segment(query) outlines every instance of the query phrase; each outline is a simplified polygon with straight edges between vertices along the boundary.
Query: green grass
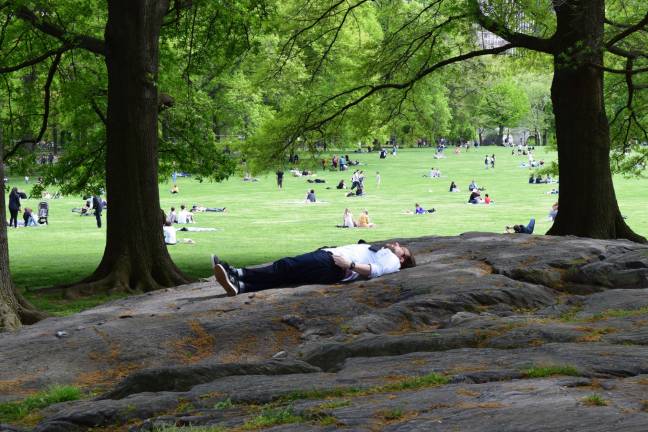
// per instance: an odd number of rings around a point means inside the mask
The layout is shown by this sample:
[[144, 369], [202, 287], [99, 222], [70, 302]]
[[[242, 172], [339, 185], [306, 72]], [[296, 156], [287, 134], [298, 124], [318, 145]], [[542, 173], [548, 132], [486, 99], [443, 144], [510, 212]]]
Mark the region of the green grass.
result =
[[178, 426], [167, 425], [163, 426], [159, 426], [153, 427], [153, 432], [225, 432], [228, 430], [221, 426]]
[[593, 394], [583, 398], [582, 400], [585, 405], [592, 406], [606, 406], [608, 405], [608, 401], [607, 401], [599, 395], [595, 394]]
[[[557, 196], [544, 193], [557, 185], [531, 185], [527, 183], [529, 170], [518, 166], [526, 158], [513, 156], [506, 148], [487, 147], [481, 150], [456, 155], [448, 150], [446, 159], [434, 160], [434, 149], [406, 149], [399, 151], [398, 156], [380, 160], [377, 154], [353, 154], [351, 158], [360, 160], [366, 175], [366, 197], [346, 199], [344, 192], [334, 188], [343, 177], [348, 183], [352, 172], [318, 172], [318, 177], [326, 180], [327, 184], [308, 184], [304, 178], [285, 176], [283, 191], [277, 189], [274, 175], [260, 176], [258, 182], [244, 182], [238, 176], [221, 183], [198, 182], [189, 178], [179, 178], [179, 195], [170, 195], [170, 181], [160, 184], [161, 205], [165, 211], [181, 205], [227, 206], [227, 213], [198, 213], [196, 226], [218, 228], [216, 232], [178, 233], [178, 238], [192, 238], [196, 244], [181, 244], [168, 248], [174, 260], [183, 271], [194, 277], [211, 276], [208, 254], [216, 252], [224, 259], [238, 266], [263, 262], [316, 249], [321, 246], [354, 243], [361, 239], [370, 241], [399, 237], [415, 237], [427, 235], [455, 235], [468, 231], [503, 232], [506, 225], [528, 222], [530, 217], [536, 217], [536, 232], [542, 235], [551, 225], [546, 216]], [[105, 228], [97, 229], [93, 217], [82, 217], [69, 210], [82, 205], [81, 196], [50, 200], [50, 225], [42, 228], [9, 229], [9, 242], [12, 274], [19, 287], [31, 290], [63, 283], [75, 282], [91, 273], [100, 261], [105, 243]], [[616, 190], [621, 209], [631, 227], [640, 234], [648, 235], [648, 206], [639, 198], [648, 187], [648, 179], [627, 179], [615, 177]], [[345, 206], [349, 207], [356, 218], [366, 208], [377, 227], [370, 229], [338, 229]], [[490, 195], [496, 204], [474, 206], [466, 204], [468, 196], [467, 186], [473, 177]], [[436, 207], [437, 213], [417, 216], [403, 213], [419, 202], [425, 208]], [[496, 168], [487, 170], [482, 167], [485, 153], [496, 153]], [[315, 188], [319, 204], [304, 204], [306, 190]], [[555, 153], [539, 148], [535, 157], [549, 161], [555, 159]], [[424, 177], [431, 167], [440, 168], [443, 178], [434, 179]], [[69, 313], [65, 306], [51, 300], [47, 310]], [[448, 193], [450, 181], [456, 181], [462, 193]], [[23, 207], [37, 208], [39, 199], [23, 200]], [[16, 174], [9, 183], [24, 188], [24, 182]], [[383, 183], [379, 189], [375, 184], [375, 171], [380, 171]], [[103, 218], [110, 218], [108, 209]]]
[[57, 403], [68, 401], [77, 400], [82, 397], [82, 393], [78, 388], [70, 386], [54, 386], [47, 390], [30, 396], [23, 400], [10, 402], [0, 403], [0, 423], [5, 423], [19, 421], [36, 411]]
[[404, 377], [394, 382], [387, 384], [365, 388], [353, 387], [342, 387], [327, 389], [310, 390], [293, 392], [281, 398], [277, 403], [284, 403], [298, 400], [315, 399], [324, 399], [334, 397], [364, 396], [368, 395], [417, 389], [436, 386], [444, 385], [450, 382], [451, 377], [439, 374], [433, 372], [422, 376], [410, 377]]
[[279, 425], [288, 424], [301, 423], [309, 421], [306, 417], [295, 413], [291, 407], [286, 407], [284, 408], [264, 410], [259, 414], [246, 422], [243, 426], [243, 430], [252, 430]]
[[536, 366], [523, 370], [524, 375], [528, 378], [541, 378], [555, 376], [578, 376], [580, 375], [578, 371], [575, 367], [567, 365], [549, 365], [545, 366]]

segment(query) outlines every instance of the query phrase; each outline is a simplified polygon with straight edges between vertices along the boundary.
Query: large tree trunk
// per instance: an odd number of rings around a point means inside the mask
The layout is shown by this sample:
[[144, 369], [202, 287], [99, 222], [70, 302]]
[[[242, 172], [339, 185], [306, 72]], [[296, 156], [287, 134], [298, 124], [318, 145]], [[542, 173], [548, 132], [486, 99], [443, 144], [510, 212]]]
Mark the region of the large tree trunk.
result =
[[32, 324], [46, 317], [46, 315], [35, 310], [17, 291], [11, 278], [9, 266], [8, 240], [6, 220], [6, 208], [4, 174], [3, 148], [0, 136], [0, 332], [17, 329], [23, 324]]
[[105, 33], [108, 82], [106, 186], [108, 202], [107, 242], [102, 260], [95, 272], [81, 284], [68, 288], [68, 294], [86, 294], [98, 291], [148, 291], [189, 282], [172, 261], [165, 246], [162, 232], [163, 218], [159, 203], [158, 172], [158, 92], [157, 83], [159, 52], [159, 34], [164, 14], [168, 7], [168, 0], [108, 0], [109, 15]]
[[556, 235], [573, 235], [596, 238], [622, 238], [645, 242], [644, 238], [636, 234], [625, 224], [617, 204], [610, 167], [610, 146], [609, 125], [604, 106], [603, 75], [601, 69], [592, 65], [603, 65], [603, 54], [604, 0], [569, 0], [556, 5], [558, 49], [554, 54], [554, 75], [551, 92], [556, 123], [560, 182], [559, 212], [554, 224], [547, 234]]

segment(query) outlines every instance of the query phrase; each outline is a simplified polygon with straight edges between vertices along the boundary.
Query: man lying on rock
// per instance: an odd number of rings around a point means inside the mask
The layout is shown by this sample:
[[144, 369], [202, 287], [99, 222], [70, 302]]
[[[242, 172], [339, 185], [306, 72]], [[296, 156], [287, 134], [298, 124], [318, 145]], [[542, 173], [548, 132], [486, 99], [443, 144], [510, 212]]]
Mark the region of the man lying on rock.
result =
[[327, 247], [294, 257], [283, 258], [267, 266], [252, 268], [235, 268], [219, 260], [217, 256], [212, 255], [212, 264], [216, 280], [225, 290], [228, 296], [234, 296], [241, 293], [252, 292], [281, 287], [311, 284], [329, 284], [352, 281], [360, 277], [373, 278], [398, 271], [402, 268], [414, 267], [416, 263], [411, 251], [397, 242], [373, 246], [365, 243], [334, 247]]

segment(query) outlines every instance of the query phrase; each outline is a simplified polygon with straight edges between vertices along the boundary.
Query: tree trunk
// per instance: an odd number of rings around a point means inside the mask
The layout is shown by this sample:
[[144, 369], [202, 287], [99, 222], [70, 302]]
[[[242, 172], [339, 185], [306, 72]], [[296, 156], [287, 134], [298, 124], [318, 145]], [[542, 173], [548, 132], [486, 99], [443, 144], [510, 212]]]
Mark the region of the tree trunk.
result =
[[163, 215], [159, 203], [158, 172], [158, 93], [157, 82], [159, 55], [159, 35], [163, 17], [168, 7], [168, 0], [108, 0], [108, 20], [105, 33], [108, 81], [106, 188], [108, 204], [107, 242], [102, 260], [95, 272], [81, 284], [68, 288], [67, 294], [87, 294], [98, 291], [148, 291], [185, 283], [189, 281], [172, 262], [163, 239]]
[[502, 125], [501, 124], [498, 128], [498, 140], [497, 145], [501, 146], [504, 145], [504, 140], [503, 136], [504, 132], [504, 126]]
[[547, 234], [554, 235], [574, 235], [586, 237], [611, 239], [622, 238], [645, 242], [644, 238], [636, 234], [625, 224], [617, 204], [610, 167], [610, 145], [609, 126], [604, 105], [603, 82], [603, 71], [593, 65], [603, 65], [603, 54], [604, 0], [569, 0], [556, 5], [558, 49], [554, 54], [554, 75], [551, 92], [556, 123], [560, 182], [559, 212], [552, 227]]
[[35, 310], [17, 291], [11, 278], [9, 266], [8, 240], [6, 218], [6, 208], [4, 175], [3, 144], [0, 136], [0, 332], [18, 329], [23, 324], [32, 324], [46, 317], [46, 315]]
[[478, 129], [478, 134], [479, 146], [481, 147], [483, 144], [483, 129], [479, 128]]

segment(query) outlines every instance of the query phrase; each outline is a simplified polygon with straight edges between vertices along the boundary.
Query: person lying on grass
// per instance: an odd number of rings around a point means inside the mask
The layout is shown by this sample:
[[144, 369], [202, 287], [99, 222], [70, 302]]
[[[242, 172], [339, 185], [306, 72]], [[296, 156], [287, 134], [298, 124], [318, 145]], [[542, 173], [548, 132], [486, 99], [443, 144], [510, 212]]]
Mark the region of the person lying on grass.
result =
[[411, 251], [397, 242], [373, 246], [366, 243], [319, 249], [299, 256], [283, 258], [266, 266], [254, 268], [235, 268], [220, 260], [216, 255], [212, 255], [211, 260], [216, 281], [224, 288], [228, 296], [235, 296], [240, 293], [253, 292], [275, 288], [311, 284], [330, 284], [353, 281], [358, 278], [374, 278], [397, 272], [401, 269], [414, 267], [416, 263]]

